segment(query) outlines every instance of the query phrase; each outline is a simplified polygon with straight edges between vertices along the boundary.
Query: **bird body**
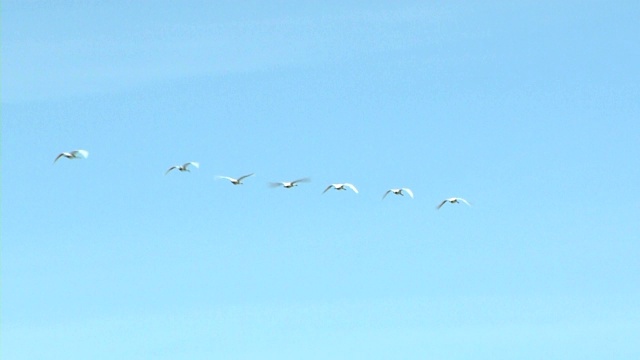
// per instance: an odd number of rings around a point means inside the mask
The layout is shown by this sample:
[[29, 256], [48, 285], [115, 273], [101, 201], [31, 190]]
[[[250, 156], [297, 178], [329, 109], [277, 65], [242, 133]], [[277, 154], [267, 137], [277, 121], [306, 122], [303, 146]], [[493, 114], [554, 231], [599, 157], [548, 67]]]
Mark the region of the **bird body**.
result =
[[471, 206], [471, 204], [466, 200], [462, 198], [457, 197], [453, 197], [443, 200], [437, 207], [437, 209], [440, 209], [444, 204], [448, 202], [453, 204], [462, 202], [468, 205], [469, 206]]
[[397, 195], [404, 196], [404, 192], [406, 192], [411, 198], [415, 198], [414, 197], [412, 190], [408, 188], [397, 188], [395, 189], [390, 189], [384, 194], [382, 199], [383, 199], [390, 193], [394, 193], [392, 194]]
[[70, 159], [74, 159], [87, 158], [89, 154], [88, 151], [79, 149], [81, 150], [74, 150], [70, 152], [63, 152], [61, 153], [55, 158], [54, 163], [59, 159], [63, 157]]
[[165, 175], [169, 173], [171, 171], [175, 169], [176, 169], [182, 172], [190, 172], [189, 168], [188, 168], [190, 165], [196, 168], [199, 168], [199, 163], [197, 162], [189, 162], [182, 165], [176, 165], [169, 168], [165, 173]]
[[347, 187], [351, 189], [356, 193], [359, 193], [357, 189], [353, 184], [347, 183], [335, 183], [337, 184], [332, 184], [327, 187], [323, 192], [323, 194], [329, 190], [329, 189], [333, 188], [337, 190], [346, 190]]
[[308, 182], [311, 180], [308, 178], [303, 178], [301, 179], [296, 180], [289, 182], [274, 182], [270, 183], [271, 188], [272, 187], [277, 187], [281, 186], [285, 188], [291, 188], [299, 185], [297, 184], [303, 182]]
[[239, 185], [243, 184], [242, 181], [244, 179], [253, 175], [254, 175], [254, 173], [250, 173], [252, 174], [245, 175], [238, 178], [237, 179], [225, 176], [218, 176], [215, 178], [220, 179], [224, 179], [228, 180], [234, 185]]

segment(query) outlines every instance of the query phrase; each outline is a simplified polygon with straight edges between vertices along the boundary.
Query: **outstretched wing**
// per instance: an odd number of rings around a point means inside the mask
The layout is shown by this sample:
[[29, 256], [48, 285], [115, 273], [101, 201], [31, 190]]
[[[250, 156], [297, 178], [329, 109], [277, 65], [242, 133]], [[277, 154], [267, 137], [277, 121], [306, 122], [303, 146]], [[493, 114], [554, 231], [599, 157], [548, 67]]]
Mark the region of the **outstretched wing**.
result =
[[402, 188], [402, 190], [406, 192], [411, 198], [415, 198], [414, 197], [412, 190], [408, 188]]
[[253, 173], [250, 174], [242, 176], [236, 180], [239, 182], [246, 178], [251, 176], [255, 174]]
[[447, 201], [448, 200], [443, 200], [437, 207], [437, 209], [440, 209]]
[[386, 191], [382, 198], [384, 201], [384, 199], [391, 191], [392, 190], [387, 190], [389, 191]]
[[329, 185], [323, 192], [323, 194], [327, 192], [327, 191], [333, 187], [334, 187], [333, 183], [332, 185]]
[[293, 184], [294, 184], [302, 182], [310, 182], [310, 178], [304, 178], [296, 180], [295, 180], [290, 183]]
[[190, 165], [194, 166], [195, 168], [199, 168], [200, 164], [197, 162], [188, 162], [183, 165], [183, 167], [187, 168]]
[[282, 182], [271, 182], [270, 181], [269, 186], [273, 188], [282, 186], [285, 184]]
[[169, 168], [165, 173], [165, 175], [167, 174], [174, 169], [178, 168], [178, 166], [173, 166]]
[[54, 163], [57, 162], [58, 159], [66, 155], [70, 155], [67, 153], [63, 153], [65, 152], [61, 153], [55, 158]]
[[226, 176], [216, 176], [216, 179], [224, 179], [228, 180], [235, 183], [236, 179]]
[[346, 186], [352, 189], [355, 193], [359, 193], [357, 189], [354, 185], [349, 183], [345, 183], [344, 186]]
[[468, 205], [468, 206], [472, 206], [471, 205], [469, 202], [462, 198], [457, 198], [457, 200], [461, 201]]

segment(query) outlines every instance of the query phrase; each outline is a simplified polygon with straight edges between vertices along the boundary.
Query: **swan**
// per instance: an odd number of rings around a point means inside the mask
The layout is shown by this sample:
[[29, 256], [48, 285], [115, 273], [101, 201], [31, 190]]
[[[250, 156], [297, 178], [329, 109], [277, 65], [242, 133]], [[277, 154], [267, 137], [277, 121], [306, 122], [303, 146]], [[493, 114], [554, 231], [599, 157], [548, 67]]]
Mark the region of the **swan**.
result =
[[250, 173], [252, 174], [245, 175], [238, 178], [237, 179], [225, 176], [218, 176], [215, 178], [220, 179], [224, 179], [228, 180], [234, 185], [239, 185], [243, 184], [242, 181], [244, 179], [253, 175], [254, 175], [254, 173]]
[[332, 184], [327, 187], [323, 192], [323, 194], [333, 187], [334, 189], [339, 190], [346, 190], [346, 186], [347, 187], [351, 189], [356, 193], [359, 193], [357, 189], [353, 184], [347, 183], [338, 183], [336, 184]]
[[74, 150], [70, 152], [63, 152], [61, 153], [55, 158], [54, 163], [61, 157], [65, 157], [69, 159], [74, 159], [87, 158], [89, 154], [88, 151], [84, 150]]
[[413, 192], [408, 188], [398, 188], [396, 189], [390, 189], [383, 195], [382, 199], [383, 199], [390, 193], [394, 193], [392, 194], [397, 195], [404, 196], [404, 193], [402, 192], [406, 192], [412, 198], [414, 198]]
[[469, 206], [471, 206], [471, 204], [466, 200], [462, 198], [457, 197], [453, 197], [443, 200], [437, 207], [437, 209], [440, 209], [444, 204], [448, 202], [453, 204], [454, 203], [458, 203], [462, 202], [468, 205]]
[[176, 165], [169, 168], [165, 173], [165, 175], [169, 173], [171, 171], [175, 169], [176, 169], [182, 172], [187, 171], [185, 172], [189, 172], [191, 171], [187, 168], [191, 165], [196, 168], [199, 168], [199, 163], [197, 162], [189, 162], [182, 165]]
[[296, 180], [289, 182], [274, 182], [270, 183], [271, 188], [272, 187], [277, 187], [281, 186], [285, 188], [291, 188], [299, 185], [297, 184], [303, 182], [308, 182], [311, 180], [308, 178], [303, 178], [301, 179]]

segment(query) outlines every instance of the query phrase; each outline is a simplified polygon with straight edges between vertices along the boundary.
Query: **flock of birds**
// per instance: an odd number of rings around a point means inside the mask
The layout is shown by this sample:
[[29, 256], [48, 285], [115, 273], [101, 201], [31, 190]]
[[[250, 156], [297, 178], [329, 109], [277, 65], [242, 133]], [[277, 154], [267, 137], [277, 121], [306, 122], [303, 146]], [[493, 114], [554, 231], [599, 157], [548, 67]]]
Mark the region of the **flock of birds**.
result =
[[[64, 157], [68, 159], [84, 159], [89, 156], [89, 152], [85, 150], [80, 149], [67, 152], [62, 152], [54, 159], [55, 164], [60, 158]], [[357, 194], [359, 193], [358, 189], [351, 183], [334, 183], [326, 187], [323, 194], [333, 188], [337, 191], [350, 189]], [[309, 182], [310, 178], [302, 178], [288, 182], [271, 182], [270, 186], [275, 187], [292, 188], [298, 186], [299, 183]], [[181, 165], [175, 165], [170, 167], [165, 173], [166, 175], [173, 170], [177, 170], [181, 172], [190, 172], [190, 167], [199, 168], [200, 164], [197, 162], [188, 162]], [[412, 198], [415, 198], [412, 190], [408, 188], [392, 188], [385, 192], [382, 199], [386, 198], [387, 195], [392, 194], [402, 196], [406, 193]], [[217, 176], [216, 179], [224, 179], [229, 181], [234, 185], [242, 185], [244, 179], [254, 175], [254, 172], [253, 173], [234, 178], [227, 176]], [[471, 206], [469, 202], [463, 198], [457, 197], [453, 197], [442, 200], [437, 207], [438, 210], [446, 203], [456, 204], [461, 203]]]

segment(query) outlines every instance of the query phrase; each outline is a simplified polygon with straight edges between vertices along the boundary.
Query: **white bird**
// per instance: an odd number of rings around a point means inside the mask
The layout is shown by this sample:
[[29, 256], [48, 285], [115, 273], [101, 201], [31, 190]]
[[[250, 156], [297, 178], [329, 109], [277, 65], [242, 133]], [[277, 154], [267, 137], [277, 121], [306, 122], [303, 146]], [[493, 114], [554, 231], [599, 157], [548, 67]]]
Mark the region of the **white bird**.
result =
[[303, 178], [301, 179], [296, 180], [289, 182], [274, 182], [270, 183], [271, 188], [272, 187], [277, 187], [282, 186], [285, 188], [291, 188], [299, 185], [297, 184], [303, 182], [308, 182], [311, 180], [308, 178]]
[[75, 151], [67, 152], [63, 152], [61, 153], [55, 158], [54, 163], [61, 157], [65, 157], [69, 159], [72, 159], [87, 158], [89, 154], [88, 151], [84, 150], [73, 150]]
[[437, 206], [437, 209], [439, 209], [447, 202], [454, 204], [452, 203], [458, 203], [462, 202], [468, 205], [469, 206], [471, 206], [471, 204], [467, 201], [465, 199], [456, 197], [452, 197], [444, 200]]
[[253, 175], [254, 175], [254, 173], [250, 173], [252, 174], [245, 175], [238, 178], [237, 179], [225, 176], [217, 176], [217, 179], [226, 179], [230, 181], [233, 185], [239, 185], [243, 184], [242, 181], [244, 179]]
[[327, 187], [323, 192], [323, 194], [333, 187], [334, 189], [339, 190], [346, 190], [346, 187], [348, 187], [354, 191], [355, 193], [359, 193], [357, 189], [353, 184], [347, 183], [339, 183], [337, 184], [332, 184]]
[[408, 188], [398, 188], [396, 189], [390, 189], [384, 194], [382, 199], [383, 199], [390, 193], [392, 193], [396, 195], [404, 196], [403, 192], [406, 192], [412, 198], [414, 198], [413, 192]]
[[191, 171], [187, 168], [191, 165], [196, 168], [199, 168], [199, 163], [197, 162], [189, 162], [182, 165], [176, 165], [169, 168], [165, 173], [165, 175], [167, 174], [174, 169], [176, 169], [182, 172], [189, 172]]

